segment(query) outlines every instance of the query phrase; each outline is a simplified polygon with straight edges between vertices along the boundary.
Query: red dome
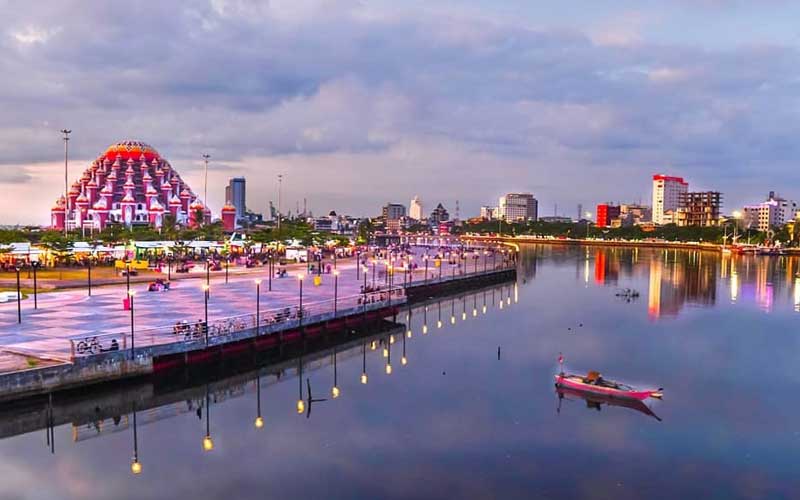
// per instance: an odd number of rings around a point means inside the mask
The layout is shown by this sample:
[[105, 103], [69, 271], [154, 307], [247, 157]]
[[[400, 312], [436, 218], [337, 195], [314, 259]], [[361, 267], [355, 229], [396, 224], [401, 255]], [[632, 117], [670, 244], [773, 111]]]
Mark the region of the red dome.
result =
[[140, 141], [132, 141], [128, 140], [119, 142], [110, 146], [100, 157], [113, 161], [120, 155], [123, 161], [132, 160], [138, 162], [143, 154], [146, 161], [150, 162], [161, 159], [160, 154], [151, 146]]

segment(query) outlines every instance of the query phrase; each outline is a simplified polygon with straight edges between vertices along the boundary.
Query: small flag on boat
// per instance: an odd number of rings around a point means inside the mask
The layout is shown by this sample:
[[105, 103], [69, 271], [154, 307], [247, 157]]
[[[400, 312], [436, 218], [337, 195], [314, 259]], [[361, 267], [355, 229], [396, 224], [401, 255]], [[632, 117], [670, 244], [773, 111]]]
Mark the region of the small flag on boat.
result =
[[558, 359], [559, 364], [563, 364], [564, 360], [563, 354], [560, 353]]

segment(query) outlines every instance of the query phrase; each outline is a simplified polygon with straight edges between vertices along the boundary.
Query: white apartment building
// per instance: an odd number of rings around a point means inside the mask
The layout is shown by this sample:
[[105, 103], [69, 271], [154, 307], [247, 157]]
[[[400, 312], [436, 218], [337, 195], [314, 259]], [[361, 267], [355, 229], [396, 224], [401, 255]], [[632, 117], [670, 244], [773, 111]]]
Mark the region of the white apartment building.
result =
[[744, 207], [743, 216], [745, 226], [762, 231], [766, 231], [774, 227], [780, 227], [790, 221], [794, 220], [797, 212], [797, 206], [796, 202], [776, 196], [774, 192], [770, 192], [768, 200], [759, 204]]
[[498, 213], [498, 207], [482, 206], [480, 208], [480, 217], [483, 219], [490, 220], [495, 219]]
[[497, 217], [508, 221], [529, 220], [536, 221], [538, 213], [538, 203], [531, 193], [510, 193], [499, 198], [498, 213]]
[[423, 204], [418, 195], [411, 200], [409, 207], [409, 218], [419, 221], [424, 219], [424, 209]]
[[688, 183], [681, 177], [668, 176], [660, 174], [653, 175], [652, 221], [656, 224], [665, 224], [673, 221], [667, 222], [668, 216], [664, 215], [669, 211], [675, 212], [680, 206], [681, 197], [687, 193], [688, 189]]

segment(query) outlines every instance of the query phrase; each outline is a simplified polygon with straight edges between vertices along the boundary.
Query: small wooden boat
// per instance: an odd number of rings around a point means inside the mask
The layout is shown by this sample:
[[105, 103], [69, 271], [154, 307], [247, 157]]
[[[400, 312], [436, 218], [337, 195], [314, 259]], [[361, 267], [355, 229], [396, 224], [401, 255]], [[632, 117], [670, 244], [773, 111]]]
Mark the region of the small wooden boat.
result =
[[558, 389], [565, 388], [588, 393], [597, 394], [612, 398], [643, 401], [648, 398], [653, 398], [662, 399], [662, 389], [652, 390], [638, 390], [630, 386], [617, 382], [604, 379], [599, 372], [591, 371], [585, 376], [562, 373], [555, 375], [555, 384]]

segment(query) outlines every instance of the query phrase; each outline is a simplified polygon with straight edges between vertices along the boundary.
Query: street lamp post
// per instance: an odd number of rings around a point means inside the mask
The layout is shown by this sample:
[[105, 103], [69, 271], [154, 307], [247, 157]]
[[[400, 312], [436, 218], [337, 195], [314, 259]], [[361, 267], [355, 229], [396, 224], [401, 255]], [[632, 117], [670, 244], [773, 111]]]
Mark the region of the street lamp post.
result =
[[226, 266], [225, 267], [225, 283], [228, 284], [229, 278], [229, 268], [230, 256], [226, 256], [225, 259]]
[[91, 279], [92, 261], [91, 255], [87, 257], [87, 272], [88, 292], [88, 296], [90, 296], [91, 298], [92, 292], [92, 283]]
[[260, 327], [261, 329], [260, 320], [260, 289], [261, 279], [255, 279], [256, 289], [256, 336], [260, 335]]
[[38, 309], [38, 297], [37, 274], [37, 270], [40, 264], [38, 261], [31, 263], [33, 270], [33, 282], [34, 304], [34, 309]]
[[203, 285], [204, 297], [204, 323], [203, 327], [205, 339], [205, 345], [208, 346], [209, 342], [209, 336], [208, 313], [208, 303], [210, 292], [209, 294], [210, 289], [209, 284]]
[[64, 184], [65, 188], [64, 193], [65, 208], [64, 227], [64, 232], [65, 238], [68, 234], [68, 223], [70, 212], [68, 186], [68, 145], [70, 130], [66, 129], [62, 129], [61, 132], [63, 134], [65, 158], [64, 171]]
[[272, 251], [270, 251], [268, 255], [269, 256], [268, 267], [269, 272], [268, 283], [268, 291], [272, 291], [272, 276], [274, 272], [274, 268], [273, 257]]
[[299, 302], [298, 317], [299, 323], [297, 324], [301, 327], [303, 318], [303, 285], [304, 275], [300, 274], [298, 275], [299, 289]]
[[208, 177], [208, 162], [210, 158], [210, 154], [203, 154], [202, 156], [204, 160], [204, 194], [203, 201], [207, 208], [208, 205], [207, 190], [208, 183], [207, 185]]
[[130, 316], [131, 338], [131, 359], [133, 360], [135, 357], [135, 336], [134, 313], [134, 296], [136, 292], [133, 290], [128, 290], [129, 302]]
[[337, 315], [338, 309], [338, 281], [339, 273], [338, 269], [333, 271], [334, 277], [334, 319]]
[[20, 268], [18, 265], [15, 267], [16, 275], [16, 287], [17, 299], [18, 319], [18, 323], [21, 323], [21, 296], [20, 273]]
[[428, 262], [429, 258], [427, 254], [423, 257], [423, 258], [425, 266], [425, 281], [427, 284], [428, 276]]

